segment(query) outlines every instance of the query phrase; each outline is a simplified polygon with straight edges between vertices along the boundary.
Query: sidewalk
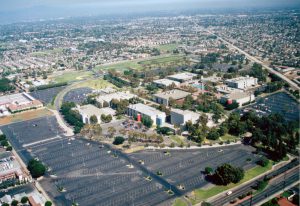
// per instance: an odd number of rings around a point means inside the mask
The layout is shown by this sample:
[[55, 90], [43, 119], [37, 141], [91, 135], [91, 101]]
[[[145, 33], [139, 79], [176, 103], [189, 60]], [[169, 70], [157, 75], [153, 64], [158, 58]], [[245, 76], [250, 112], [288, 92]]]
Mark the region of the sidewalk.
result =
[[59, 111], [53, 110], [48, 109], [52, 112], [53, 112], [57, 120], [57, 121], [62, 128], [66, 131], [64, 134], [66, 136], [73, 136], [74, 134], [72, 129], [67, 126], [61, 116], [58, 112]]

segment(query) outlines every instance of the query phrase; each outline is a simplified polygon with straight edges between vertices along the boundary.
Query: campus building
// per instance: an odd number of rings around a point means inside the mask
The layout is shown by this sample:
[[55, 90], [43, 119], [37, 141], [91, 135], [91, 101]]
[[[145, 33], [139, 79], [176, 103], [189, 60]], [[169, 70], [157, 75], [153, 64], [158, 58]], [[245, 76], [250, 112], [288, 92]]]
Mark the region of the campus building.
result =
[[172, 99], [178, 101], [183, 100], [186, 96], [191, 95], [191, 93], [176, 89], [175, 89], [164, 92], [155, 94], [154, 95], [154, 101], [159, 104], [162, 104], [168, 106], [169, 104], [170, 99]]
[[94, 106], [95, 105], [87, 104], [89, 105], [79, 106], [78, 105], [77, 109], [82, 117], [82, 119], [83, 123], [88, 124], [90, 124], [90, 117], [94, 115], [97, 117], [97, 122], [99, 123], [103, 122], [101, 120], [101, 115], [103, 114], [107, 116], [108, 115], [114, 116], [115, 114], [115, 110], [112, 109], [107, 107], [106, 108], [102, 108], [100, 109]]
[[144, 104], [140, 103], [136, 104], [133, 104], [128, 106], [127, 111], [128, 116], [136, 117], [140, 114], [142, 119], [145, 115], [146, 116], [153, 120], [153, 125], [158, 125], [160, 126], [164, 124], [165, 123], [166, 115], [165, 113], [158, 110], [154, 108]]
[[11, 114], [9, 113], [14, 113], [37, 108], [43, 107], [43, 104], [38, 100], [37, 100], [30, 95], [24, 92], [24, 93], [13, 94], [9, 95], [1, 96], [0, 99], [0, 116], [5, 116]]
[[16, 179], [23, 180], [24, 175], [21, 169], [21, 167], [15, 158], [10, 152], [8, 154], [7, 152], [3, 153], [1, 151], [0, 158], [0, 183], [7, 180]]
[[180, 82], [171, 80], [169, 79], [160, 79], [158, 80], [154, 80], [153, 83], [154, 84], [158, 87], [163, 88], [165, 88], [172, 85], [179, 86], [180, 84]]
[[184, 110], [176, 109], [172, 108], [171, 111], [170, 115], [171, 117], [171, 124], [176, 125], [182, 125], [189, 121], [192, 121], [190, 122], [194, 123], [199, 119], [200, 115], [199, 113], [193, 112], [188, 110]]
[[254, 94], [247, 92], [233, 92], [235, 93], [226, 94], [221, 97], [221, 102], [223, 103], [232, 104], [234, 102], [238, 103], [240, 107], [241, 106], [245, 104], [248, 103], [255, 101], [255, 97]]
[[111, 93], [103, 95], [98, 96], [96, 99], [96, 100], [99, 104], [101, 107], [105, 107], [105, 104], [109, 106], [111, 105], [111, 102], [113, 99], [118, 100], [128, 100], [137, 96], [128, 92], [114, 92], [116, 93]]
[[251, 87], [257, 86], [258, 83], [258, 79], [253, 77], [251, 77], [247, 75], [246, 77], [239, 77], [231, 79], [226, 80], [225, 83], [230, 87], [240, 89], [247, 89]]
[[186, 72], [182, 73], [180, 73], [168, 76], [167, 78], [172, 80], [177, 81], [181, 83], [192, 80], [193, 78], [197, 77], [197, 74]]

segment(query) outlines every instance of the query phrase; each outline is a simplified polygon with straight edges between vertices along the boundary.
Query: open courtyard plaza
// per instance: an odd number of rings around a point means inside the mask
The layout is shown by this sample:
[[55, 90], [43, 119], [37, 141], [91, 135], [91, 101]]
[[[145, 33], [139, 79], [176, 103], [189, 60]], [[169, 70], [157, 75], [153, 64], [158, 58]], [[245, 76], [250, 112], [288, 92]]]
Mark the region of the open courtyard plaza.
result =
[[[56, 205], [70, 205], [75, 204], [88, 206], [101, 205], [171, 205], [175, 198], [185, 194], [187, 192], [192, 190], [209, 184], [205, 179], [202, 172], [206, 166], [214, 168], [223, 163], [228, 163], [248, 169], [254, 166], [258, 157], [252, 153], [255, 150], [251, 147], [240, 145], [227, 146], [216, 148], [180, 150], [147, 150], [130, 154], [124, 154], [118, 150], [112, 149], [109, 145], [105, 145], [87, 140], [81, 137], [74, 137], [70, 138], [64, 137], [54, 117], [46, 117], [12, 124], [1, 127], [1, 130], [6, 134], [16, 150], [25, 162], [32, 157], [40, 159], [47, 167], [48, 171], [40, 183]], [[169, 195], [166, 190], [172, 189], [175, 192]], [[156, 175], [159, 170], [163, 175]]]

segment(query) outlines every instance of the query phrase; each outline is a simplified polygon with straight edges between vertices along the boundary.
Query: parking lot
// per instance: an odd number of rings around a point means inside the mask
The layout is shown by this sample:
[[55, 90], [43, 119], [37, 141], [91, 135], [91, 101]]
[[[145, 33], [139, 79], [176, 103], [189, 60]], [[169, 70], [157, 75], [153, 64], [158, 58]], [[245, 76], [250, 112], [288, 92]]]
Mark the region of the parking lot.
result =
[[[55, 127], [59, 126], [50, 119], [45, 118], [9, 125], [1, 128], [12, 142], [13, 146], [16, 146], [19, 153], [28, 155], [20, 155], [27, 160], [33, 157], [40, 159], [50, 170], [40, 183], [57, 205], [70, 205], [74, 203], [87, 206], [94, 205], [169, 205], [174, 196], [167, 194], [164, 187], [154, 180], [149, 181], [144, 178], [148, 175], [134, 167], [132, 168], [131, 164], [123, 158], [118, 156], [108, 148], [98, 143], [79, 138], [66, 138], [59, 134], [60, 138], [51, 139], [52, 135], [56, 135], [56, 129], [47, 128], [49, 124]], [[20, 132], [27, 127], [26, 132]]]
[[73, 102], [77, 104], [79, 104], [83, 103], [86, 99], [88, 94], [92, 93], [93, 90], [90, 88], [84, 87], [82, 88], [74, 89], [70, 91], [64, 96], [63, 101], [66, 102]]
[[45, 104], [47, 104], [51, 103], [54, 97], [61, 91], [66, 87], [63, 86], [61, 87], [57, 87], [41, 90], [34, 91], [30, 93], [30, 95], [37, 99], [41, 101]]
[[258, 157], [253, 154], [254, 148], [242, 145], [236, 145], [219, 148], [213, 148], [189, 150], [171, 150], [143, 151], [131, 154], [129, 156], [137, 161], [143, 161], [145, 166], [151, 171], [155, 173], [159, 171], [164, 179], [176, 186], [182, 185], [185, 191], [190, 191], [196, 188], [202, 187], [208, 184], [202, 172], [204, 171], [205, 167], [210, 167], [215, 168], [224, 163], [229, 163], [236, 166], [242, 167], [246, 170], [255, 167]]
[[246, 107], [241, 110], [242, 113], [250, 111], [253, 111], [260, 116], [272, 114], [270, 113], [277, 113], [282, 115], [286, 120], [291, 121], [295, 121], [299, 120], [299, 115], [300, 107], [297, 101], [293, 99], [290, 95], [284, 92], [279, 92], [257, 100], [257, 103], [254, 104]]

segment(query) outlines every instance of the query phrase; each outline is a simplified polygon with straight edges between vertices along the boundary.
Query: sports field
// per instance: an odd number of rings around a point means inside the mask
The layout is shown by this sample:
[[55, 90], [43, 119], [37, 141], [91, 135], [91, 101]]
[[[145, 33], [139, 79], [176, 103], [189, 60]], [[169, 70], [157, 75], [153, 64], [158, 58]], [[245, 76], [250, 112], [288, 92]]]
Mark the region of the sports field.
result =
[[91, 77], [93, 73], [89, 71], [70, 71], [72, 72], [67, 72], [63, 74], [58, 76], [54, 76], [50, 78], [53, 81], [57, 83], [68, 82], [74, 81], [81, 80], [85, 78]]
[[174, 50], [180, 45], [177, 43], [169, 43], [171, 44], [166, 44], [158, 46], [157, 48], [163, 53], [169, 53], [174, 51], [172, 50]]

